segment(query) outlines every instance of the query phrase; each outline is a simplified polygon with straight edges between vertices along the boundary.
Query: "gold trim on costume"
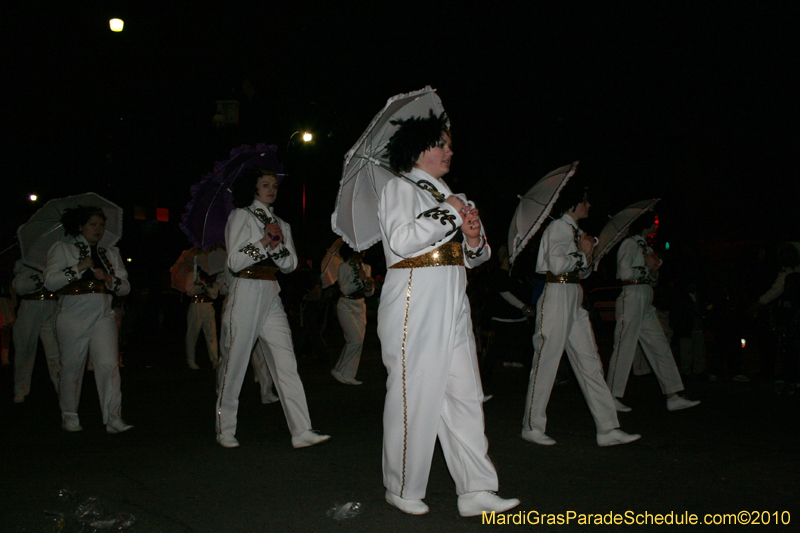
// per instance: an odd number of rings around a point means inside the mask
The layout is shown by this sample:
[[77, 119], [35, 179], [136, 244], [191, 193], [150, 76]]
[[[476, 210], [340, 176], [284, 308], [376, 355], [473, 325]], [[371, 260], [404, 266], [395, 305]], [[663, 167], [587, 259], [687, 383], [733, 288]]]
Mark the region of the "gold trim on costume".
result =
[[528, 413], [527, 427], [530, 431], [533, 429], [532, 424], [532, 420], [534, 397], [539, 365], [545, 342], [545, 338], [543, 334], [543, 330], [545, 299], [547, 288], [547, 284], [545, 284], [541, 297], [541, 309], [539, 319], [539, 334], [542, 339], [542, 343], [539, 350], [538, 357], [535, 356], [536, 364], [533, 369], [531, 389], [531, 398]]
[[58, 299], [57, 295], [49, 291], [42, 289], [36, 292], [23, 295], [21, 297], [22, 300], [38, 300], [42, 301], [47, 300], [56, 300]]
[[101, 280], [81, 280], [69, 284], [56, 292], [55, 294], [59, 296], [74, 295], [97, 293], [108, 293], [112, 292], [106, 287], [105, 281]]
[[619, 354], [621, 347], [622, 340], [626, 325], [624, 321], [624, 314], [625, 302], [624, 287], [623, 290], [621, 311], [619, 325], [620, 325], [619, 332], [619, 337], [615, 339], [616, 343], [615, 352], [612, 356], [614, 360], [614, 367], [611, 376], [611, 383], [609, 387], [613, 397], [613, 390], [617, 368], [619, 361]]
[[546, 274], [546, 283], [580, 283], [580, 276], [578, 271], [569, 272], [557, 275], [551, 272], [547, 271]]
[[463, 249], [462, 244], [451, 241], [440, 246], [432, 251], [422, 255], [402, 260], [389, 267], [393, 269], [406, 268], [414, 268], [444, 266], [464, 266]]
[[621, 286], [638, 285], [648, 285], [650, 282], [650, 280], [625, 280], [621, 281]]
[[405, 479], [408, 432], [408, 426], [406, 376], [406, 357], [405, 348], [408, 330], [408, 320], [412, 283], [413, 267], [409, 272], [409, 278], [407, 290], [407, 297], [404, 320], [403, 339], [401, 347], [402, 361], [402, 382], [403, 404], [403, 419], [404, 429], [403, 448], [402, 471], [402, 479], [400, 493], [399, 495], [402, 499], [404, 489]]
[[237, 272], [231, 273], [235, 277], [247, 279], [270, 280], [277, 280], [275, 275], [279, 269], [276, 267], [272, 267], [260, 265], [253, 265]]
[[192, 295], [190, 303], [212, 303], [213, 301], [211, 297], [204, 294], [201, 294], [193, 296]]

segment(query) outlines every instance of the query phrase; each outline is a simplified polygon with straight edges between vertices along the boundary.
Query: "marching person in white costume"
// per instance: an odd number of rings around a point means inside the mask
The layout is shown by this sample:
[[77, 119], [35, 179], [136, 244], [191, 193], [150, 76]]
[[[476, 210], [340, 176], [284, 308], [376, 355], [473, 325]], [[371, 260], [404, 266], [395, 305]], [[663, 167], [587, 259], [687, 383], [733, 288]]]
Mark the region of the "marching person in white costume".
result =
[[274, 276], [279, 269], [286, 274], [291, 272], [297, 267], [297, 258], [289, 225], [274, 215], [272, 208], [278, 189], [278, 179], [276, 174], [258, 169], [252, 169], [243, 173], [233, 184], [233, 204], [239, 208], [230, 213], [225, 231], [226, 245], [228, 253], [227, 267], [231, 277], [222, 319], [221, 346], [222, 359], [218, 369], [218, 395], [216, 409], [216, 426], [217, 440], [223, 447], [235, 447], [239, 445], [235, 437], [239, 396], [254, 342], [261, 342], [265, 358], [281, 401], [295, 448], [306, 447], [330, 440], [329, 436], [319, 434], [312, 430], [304, 389], [298, 373], [289, 324], [279, 296], [280, 288]]
[[497, 471], [489, 458], [482, 406], [483, 395], [467, 295], [465, 266], [474, 267], [489, 259], [490, 252], [476, 208], [462, 195], [455, 196], [441, 179], [449, 170], [452, 153], [450, 135], [446, 128], [446, 116], [411, 119], [404, 121], [389, 143], [389, 159], [393, 169], [408, 175], [390, 180], [381, 193], [378, 216], [386, 262], [389, 266], [378, 311], [378, 333], [388, 374], [384, 414], [383, 475], [387, 502], [409, 514], [425, 514], [430, 508], [423, 502], [437, 435], [458, 493], [458, 510], [462, 516], [474, 516], [485, 512], [503, 512], [520, 504], [518, 499], [501, 499], [492, 492], [498, 489]]
[[631, 225], [629, 232], [630, 236], [621, 243], [617, 255], [617, 278], [622, 280], [623, 288], [616, 301], [615, 312], [616, 317], [615, 344], [606, 378], [614, 399], [616, 410], [626, 413], [632, 409], [619, 401], [624, 395], [637, 344], [641, 344], [642, 349], [667, 399], [667, 408], [672, 411], [694, 407], [701, 402], [689, 400], [677, 395], [684, 387], [668, 341], [659, 323], [653, 303], [653, 286], [658, 278], [658, 271], [662, 262], [647, 244], [646, 236], [656, 231], [655, 214], [650, 212], [643, 215]]
[[196, 345], [201, 329], [205, 338], [208, 354], [215, 369], [219, 363], [215, 312], [212, 301], [219, 295], [219, 283], [216, 281], [191, 279], [185, 293], [191, 298], [187, 315], [187, 330], [185, 342], [186, 346], [187, 362], [190, 369], [199, 369], [195, 359]]
[[641, 438], [638, 434], [630, 435], [620, 430], [613, 399], [603, 377], [603, 371], [588, 313], [582, 306], [583, 294], [580, 279], [589, 276], [595, 239], [579, 229], [578, 221], [588, 216], [590, 206], [584, 189], [568, 185], [559, 201], [560, 205], [571, 206], [559, 218], [552, 221], [543, 233], [536, 263], [536, 272], [546, 275], [546, 284], [537, 304], [538, 328], [533, 338], [535, 351], [526, 400], [522, 434], [523, 439], [542, 445], [553, 445], [556, 441], [545, 434], [547, 419], [546, 411], [559, 363], [565, 349], [576, 378], [593, 417], [597, 431], [596, 440], [599, 447], [626, 444]]
[[13, 330], [13, 338], [15, 355], [14, 403], [22, 403], [30, 391], [31, 380], [39, 340], [41, 337], [50, 377], [57, 393], [59, 388], [59, 374], [60, 368], [58, 347], [55, 336], [54, 317], [58, 297], [44, 287], [43, 273], [23, 264], [21, 260], [15, 264], [13, 286], [21, 300]]
[[108, 433], [119, 433], [132, 429], [121, 419], [121, 384], [118, 353], [118, 329], [112, 305], [112, 295], [124, 296], [130, 292], [127, 271], [117, 248], [104, 246], [99, 244], [105, 233], [106, 215], [97, 207], [85, 206], [66, 211], [61, 220], [66, 235], [65, 239], [54, 244], [48, 252], [48, 260], [44, 275], [45, 287], [59, 295], [56, 317], [56, 329], [61, 358], [59, 397], [62, 414], [62, 428], [67, 431], [81, 431], [78, 412], [82, 382], [87, 356], [91, 354], [104, 424]]
[[365, 298], [374, 295], [374, 281], [371, 276], [371, 267], [362, 262], [363, 253], [354, 251], [344, 244], [340, 251], [344, 260], [338, 270], [338, 281], [341, 295], [337, 304], [337, 314], [346, 342], [340, 356], [331, 373], [333, 377], [342, 383], [354, 385], [359, 385], [363, 383], [355, 378], [360, 362], [367, 323]]

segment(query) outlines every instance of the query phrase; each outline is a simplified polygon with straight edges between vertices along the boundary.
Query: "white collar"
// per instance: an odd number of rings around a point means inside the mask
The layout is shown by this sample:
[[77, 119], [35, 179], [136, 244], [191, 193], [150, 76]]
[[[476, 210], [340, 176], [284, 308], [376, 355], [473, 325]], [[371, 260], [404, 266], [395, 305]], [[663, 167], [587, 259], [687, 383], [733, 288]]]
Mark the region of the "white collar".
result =
[[254, 200], [250, 207], [254, 208], [260, 208], [268, 211], [273, 214], [273, 207], [271, 206], [267, 207], [267, 206], [256, 199], [254, 199]]

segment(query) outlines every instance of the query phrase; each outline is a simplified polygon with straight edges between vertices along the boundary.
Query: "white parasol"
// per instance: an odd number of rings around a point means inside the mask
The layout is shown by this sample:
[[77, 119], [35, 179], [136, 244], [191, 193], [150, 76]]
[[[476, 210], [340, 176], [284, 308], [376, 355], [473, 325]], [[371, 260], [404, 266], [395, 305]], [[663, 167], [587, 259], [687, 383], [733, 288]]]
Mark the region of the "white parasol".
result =
[[331, 219], [333, 231], [342, 237], [355, 251], [363, 251], [381, 240], [377, 214], [380, 195], [387, 182], [398, 174], [391, 170], [386, 152], [388, 141], [400, 126], [391, 124], [391, 121], [416, 117], [428, 117], [431, 111], [438, 116], [444, 111], [441, 101], [433, 88], [426, 86], [423, 90], [397, 95], [388, 100], [385, 106], [375, 117], [356, 143], [345, 156], [344, 167], [335, 209]]
[[571, 165], [567, 165], [554, 170], [541, 179], [530, 189], [523, 196], [519, 196], [520, 202], [515, 212], [510, 225], [508, 234], [509, 262], [513, 263], [529, 241], [536, 233], [552, 209], [562, 189], [577, 169], [578, 161], [574, 161]]
[[17, 235], [21, 250], [23, 263], [44, 272], [47, 264], [47, 255], [49, 250], [54, 243], [60, 241], [65, 235], [61, 220], [62, 215], [68, 209], [84, 206], [94, 206], [102, 209], [106, 217], [105, 233], [99, 244], [105, 247], [114, 246], [122, 236], [122, 208], [110, 201], [92, 192], [50, 200], [32, 216], [29, 220], [18, 228]]
[[322, 288], [324, 289], [334, 284], [338, 281], [338, 274], [339, 266], [342, 264], [343, 260], [339, 253], [340, 248], [343, 244], [343, 240], [341, 237], [336, 240], [326, 252], [321, 264], [321, 276]]
[[637, 202], [627, 207], [616, 214], [611, 216], [598, 237], [598, 243], [593, 254], [592, 263], [596, 269], [600, 261], [622, 238], [626, 236], [630, 225], [643, 214], [651, 210], [660, 199], [651, 199]]

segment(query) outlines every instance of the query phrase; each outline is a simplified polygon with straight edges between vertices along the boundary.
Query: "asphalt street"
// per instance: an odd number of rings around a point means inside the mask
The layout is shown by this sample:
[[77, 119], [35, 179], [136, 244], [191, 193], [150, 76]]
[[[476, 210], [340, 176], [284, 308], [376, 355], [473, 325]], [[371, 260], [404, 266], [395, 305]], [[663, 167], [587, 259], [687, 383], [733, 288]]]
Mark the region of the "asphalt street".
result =
[[[298, 450], [292, 448], [281, 404], [261, 405], [258, 386], [249, 372], [242, 392], [237, 436], [242, 447], [225, 450], [214, 439], [214, 373], [207, 359], [197, 356], [202, 369], [192, 372], [185, 365], [180, 333], [145, 336], [125, 352], [122, 373], [124, 419], [136, 427], [127, 433], [111, 435], [104, 432], [92, 373], [85, 379], [80, 414], [84, 430], [75, 434], [62, 431], [56, 394], [48, 380], [43, 355], [37, 360], [31, 394], [23, 404], [12, 404], [12, 368], [0, 369], [0, 435], [2, 495], [0, 499], [0, 532], [56, 532], [59, 514], [63, 516], [62, 531], [86, 531], [75, 518], [79, 505], [94, 501], [103, 505], [106, 517], [135, 517], [127, 532], [202, 533], [286, 531], [413, 531], [438, 533], [504, 527], [514, 531], [740, 531], [732, 525], [654, 525], [657, 514], [675, 522], [695, 515], [701, 523], [707, 514], [732, 514], [771, 524], [750, 529], [796, 531], [800, 522], [799, 395], [778, 395], [770, 381], [687, 383], [687, 395], [703, 403], [687, 411], [668, 412], [654, 376], [632, 377], [624, 400], [634, 411], [619, 414], [623, 430], [643, 434], [639, 443], [599, 449], [592, 420], [575, 380], [554, 388], [548, 409], [548, 434], [558, 442], [552, 447], [537, 446], [519, 438], [527, 378], [523, 369], [499, 367], [495, 376], [495, 396], [484, 407], [490, 455], [499, 473], [501, 497], [518, 497], [523, 503], [508, 518], [526, 523], [493, 526], [458, 515], [454, 487], [439, 449], [435, 453], [426, 500], [431, 513], [417, 517], [403, 514], [385, 503], [381, 472], [382, 414], [385, 376], [372, 319], [357, 387], [340, 384], [328, 374], [341, 345], [335, 323], [328, 328], [329, 361], [303, 356], [298, 361], [315, 429], [333, 436], [329, 444]], [[361, 511], [354, 517], [336, 521], [327, 512], [347, 502], [359, 502]], [[580, 519], [612, 521], [616, 514], [622, 525], [586, 525]], [[547, 513], [569, 523], [536, 524]], [[603, 336], [597, 338], [603, 354], [611, 350]]]

